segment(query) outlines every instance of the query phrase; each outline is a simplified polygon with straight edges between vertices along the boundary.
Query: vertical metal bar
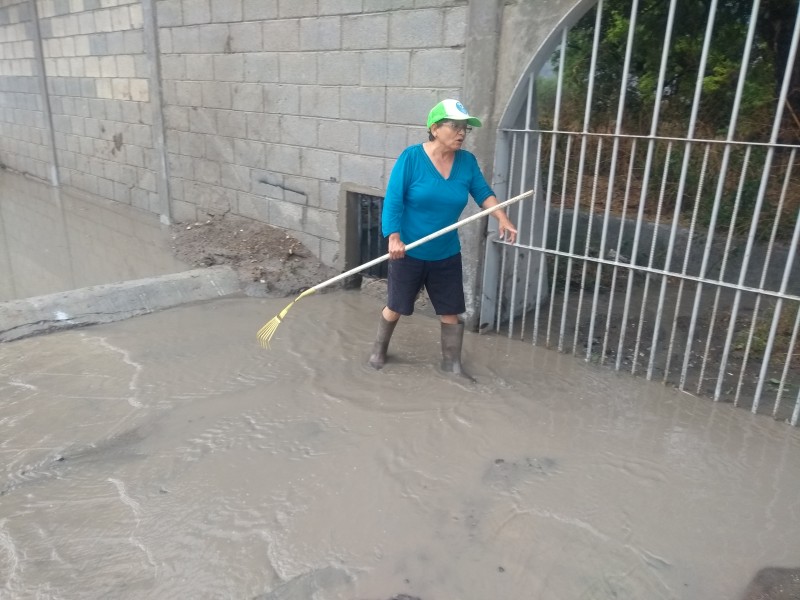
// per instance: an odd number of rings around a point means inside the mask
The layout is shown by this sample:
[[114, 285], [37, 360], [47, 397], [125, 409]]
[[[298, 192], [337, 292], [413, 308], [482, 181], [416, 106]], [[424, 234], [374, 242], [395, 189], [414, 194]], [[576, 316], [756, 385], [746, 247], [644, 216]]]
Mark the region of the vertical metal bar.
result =
[[787, 353], [779, 385], [773, 410], [773, 417], [776, 417], [779, 410], [782, 399], [783, 392], [786, 387], [786, 381], [789, 369], [794, 357], [794, 350], [796, 345], [798, 333], [798, 329], [800, 329], [800, 307], [795, 305], [796, 310], [795, 319], [790, 341], [787, 348]]
[[[616, 166], [619, 149], [619, 144], [626, 102], [631, 58], [638, 14], [638, 0], [633, 0], [629, 18], [629, 24], [625, 55], [622, 72], [613, 143], [604, 212], [599, 253], [599, 258], [605, 258], [605, 250], [611, 206], [614, 198], [613, 192], [616, 178]], [[595, 320], [599, 296], [603, 265], [598, 262], [597, 267], [588, 334], [588, 339], [592, 340], [594, 336]], [[599, 360], [600, 364], [604, 362], [608, 330], [607, 326]], [[609, 304], [613, 303], [613, 291], [609, 296]], [[612, 278], [615, 279], [616, 269]], [[622, 221], [619, 229], [623, 227]]]
[[[603, 0], [598, 0], [595, 23], [592, 51], [587, 88], [587, 94], [581, 138], [581, 145], [572, 218], [572, 223], [564, 291], [560, 337], [562, 339], [565, 333], [573, 260], [573, 256], [577, 234], [577, 230], [580, 208], [581, 191], [583, 187], [583, 172], [584, 168], [594, 89], [594, 83], [602, 20]], [[575, 345], [571, 351], [575, 354]]]
[[[557, 133], [560, 123], [561, 96], [562, 98], [564, 64], [568, 30], [564, 27], [561, 38], [559, 64], [556, 89], [556, 96], [553, 121], [553, 134], [551, 140], [550, 156], [542, 233], [543, 247], [547, 246], [550, 210], [552, 205], [552, 194], [554, 183], [555, 162], [558, 145], [558, 137]], [[539, 272], [539, 278], [537, 286], [537, 299], [541, 298], [544, 274], [546, 270], [546, 256], [543, 251], [540, 255]], [[535, 319], [532, 343], [536, 345], [538, 337], [538, 331], [540, 308], [541, 302], [537, 302], [535, 309]], [[549, 343], [550, 322], [552, 318], [552, 308], [553, 304], [551, 295], [547, 328], [546, 343]], [[552, 279], [555, 283], [555, 273]]]
[[[530, 73], [528, 77], [528, 94], [526, 106], [525, 127], [525, 131], [523, 135], [523, 149], [522, 162], [520, 171], [519, 190], [520, 195], [526, 189], [527, 173], [527, 167], [529, 147], [529, 141], [531, 133], [531, 119], [534, 88], [534, 74]], [[515, 243], [513, 263], [511, 293], [509, 315], [508, 337], [511, 338], [513, 334], [516, 304], [517, 285], [518, 279], [517, 275], [519, 262], [520, 252]], [[518, 218], [516, 222], [519, 228], [521, 225], [521, 219], [522, 215], [520, 202], [518, 205]], [[520, 336], [524, 335], [524, 331], [522, 331]]]
[[[747, 172], [752, 148], [749, 144], [746, 148], [739, 183], [729, 226], [718, 279], [719, 282], [724, 281], [726, 270], [734, 235], [736, 221], [741, 203], [741, 199], [747, 176]], [[704, 377], [709, 355], [710, 346], [712, 341], [721, 290], [720, 286], [716, 286], [715, 294], [703, 357], [698, 385], [698, 393]], [[714, 397], [715, 401], [720, 398]]]
[[[597, 149], [591, 199], [587, 219], [588, 219], [584, 252], [585, 257], [589, 256], [593, 220], [596, 201], [597, 189], [601, 160], [603, 141], [603, 137], [597, 138]], [[583, 264], [576, 316], [573, 344], [573, 355], [578, 343], [578, 336], [580, 328], [580, 318], [582, 311], [582, 307], [585, 288], [588, 265], [588, 260], [584, 259]], [[592, 345], [592, 340], [590, 336], [587, 340], [587, 347], [586, 360], [589, 361], [591, 357]]]
[[[536, 225], [535, 213], [536, 215], [535, 204], [538, 195], [540, 170], [539, 166], [541, 157], [542, 141], [542, 137], [538, 133], [537, 140], [536, 157], [534, 163], [534, 176], [533, 187], [534, 193], [530, 203], [532, 208], [529, 229], [530, 233], [529, 236], [528, 245], [533, 247], [534, 243], [534, 233]], [[524, 338], [530, 284], [531, 269], [534, 258], [532, 251], [527, 251], [527, 260], [525, 282], [523, 298], [523, 306], [521, 322], [521, 339]], [[539, 298], [537, 297], [535, 302], [539, 303]]]
[[[694, 136], [705, 74], [708, 55], [716, 16], [717, 0], [712, 0], [709, 11], [695, 89], [687, 134], [687, 138], [693, 138]], [[670, 270], [673, 250], [682, 206], [682, 202], [690, 160], [692, 145], [690, 141], [685, 146], [680, 178], [675, 200], [672, 223], [664, 266], [665, 272]], [[668, 276], [664, 274], [661, 278], [661, 284], [652, 339], [650, 361], [647, 378], [652, 379], [652, 368], [657, 350], [659, 329], [665, 301]], [[666, 380], [668, 372], [669, 353], [663, 379]], [[680, 306], [675, 306], [676, 315]], [[687, 248], [687, 254], [691, 246], [690, 244]]]
[[[654, 258], [656, 250], [657, 237], [667, 180], [669, 172], [669, 162], [671, 157], [672, 147], [671, 140], [668, 144], [665, 159], [661, 185], [657, 205], [655, 220], [653, 225], [650, 251], [648, 261], [648, 268], [653, 268]], [[639, 350], [641, 342], [641, 336], [645, 326], [645, 316], [647, 305], [647, 300], [651, 276], [649, 272], [645, 274], [645, 284], [641, 300], [640, 318], [637, 329], [637, 335], [632, 363], [632, 372], [634, 374], [639, 354]], [[648, 365], [647, 374], [647, 380], [652, 379], [652, 354]]]
[[[572, 136], [567, 134], [567, 143], [564, 163], [561, 195], [556, 244], [556, 249], [561, 250], [561, 242], [565, 202], [569, 173], [569, 167], [571, 155]], [[546, 338], [546, 344], [549, 345], [553, 313], [555, 302], [550, 301], [549, 314]], [[554, 261], [553, 279], [554, 285], [557, 280], [559, 261], [559, 257], [557, 254]], [[558, 350], [561, 351], [563, 347], [563, 343], [562, 336], [559, 336], [558, 345]]]
[[[496, 327], [496, 331], [499, 332], [502, 324], [503, 306], [505, 282], [505, 270], [506, 248], [504, 244], [500, 244], [502, 249], [501, 254], [501, 262], [500, 271], [498, 279], [497, 302]], [[512, 135], [512, 150], [509, 165], [509, 172], [508, 179], [510, 191], [513, 193], [513, 183], [515, 170], [516, 152], [518, 135], [515, 131]]]
[[[776, 211], [764, 261], [758, 289], [765, 289], [767, 276], [769, 271], [773, 250], [776, 240], [782, 212], [791, 176], [791, 164], [788, 164]], [[758, 295], [754, 306], [748, 338], [741, 366], [734, 402], [738, 403], [745, 375], [760, 308], [761, 295]], [[773, 346], [783, 299], [779, 297], [774, 308], [773, 319], [761, 368], [761, 377], [765, 377]], [[797, 240], [793, 240], [790, 250], [790, 254], [784, 268], [784, 281], [788, 272], [791, 272], [795, 248]], [[758, 379], [756, 389], [756, 408], [763, 385], [763, 380]], [[789, 161], [793, 161], [796, 149], [792, 149]], [[786, 292], [784, 287], [780, 293]]]
[[[755, 238], [760, 213], [769, 179], [772, 162], [783, 115], [783, 109], [786, 102], [793, 72], [793, 67], [797, 51], [798, 39], [800, 35], [800, 9], [797, 14], [786, 68], [777, 106], [765, 162], [751, 222], [739, 278], [739, 285], [743, 285], [745, 280]], [[737, 289], [735, 294], [733, 307], [719, 372], [715, 394], [717, 398], [721, 390], [729, 354], [729, 346], [734, 335], [735, 323], [741, 297], [741, 290]], [[752, 408], [754, 413], [758, 407], [758, 398], [754, 396]]]
[[[625, 224], [627, 217], [627, 210], [629, 201], [637, 147], [637, 139], [633, 138], [631, 146], [628, 170], [622, 210], [620, 218], [620, 224], [614, 258], [614, 266], [612, 272], [612, 280], [609, 295], [609, 304], [606, 317], [603, 348], [601, 355], [601, 365], [605, 356], [608, 342], [613, 312], [613, 307], [620, 262], [625, 262], [622, 260], [621, 251]], [[619, 371], [621, 366], [622, 354], [622, 344], [620, 343], [615, 362], [615, 370]], [[620, 340], [624, 339], [625, 323], [624, 320], [620, 325]], [[628, 275], [633, 277], [633, 272], [628, 268]]]
[[[701, 167], [698, 185], [688, 235], [686, 253], [685, 251], [681, 275], [685, 276], [688, 271], [689, 260], [694, 239], [694, 233], [696, 228], [697, 218], [701, 201], [711, 144], [706, 144]], [[685, 283], [685, 279], [681, 276], [676, 299], [670, 338], [668, 346], [663, 382], [666, 383], [669, 371], [674, 343], [677, 327], [677, 322], [680, 311]], [[691, 340], [686, 340], [685, 352], [690, 353], [691, 349]], [[678, 388], [683, 391], [685, 383], [685, 377], [681, 377]]]
[[[710, 221], [707, 227], [708, 231], [700, 270], [698, 275], [700, 279], [695, 290], [693, 309], [687, 337], [688, 346], [684, 354], [681, 379], [685, 380], [688, 369], [694, 335], [703, 289], [703, 280], [707, 271], [719, 209], [727, 175], [728, 164], [730, 159], [731, 144], [726, 144], [724, 149]], [[754, 0], [749, 23], [747, 37], [743, 53], [737, 85], [726, 138], [728, 142], [733, 141], [745, 84], [751, 49], [756, 27], [760, 0]], [[702, 375], [698, 383], [698, 392], [702, 384]], [[705, 368], [705, 355], [702, 363]]]
[[[359, 259], [361, 263], [366, 262], [364, 254], [363, 243], [364, 237], [364, 203], [362, 194], [357, 194], [356, 197], [357, 202], [356, 211], [356, 226], [358, 234], [359, 251]], [[368, 240], [367, 245], [368, 247]]]
[[797, 426], [800, 419], [800, 389], [798, 393], [795, 406], [793, 412], [790, 423], [793, 426]]

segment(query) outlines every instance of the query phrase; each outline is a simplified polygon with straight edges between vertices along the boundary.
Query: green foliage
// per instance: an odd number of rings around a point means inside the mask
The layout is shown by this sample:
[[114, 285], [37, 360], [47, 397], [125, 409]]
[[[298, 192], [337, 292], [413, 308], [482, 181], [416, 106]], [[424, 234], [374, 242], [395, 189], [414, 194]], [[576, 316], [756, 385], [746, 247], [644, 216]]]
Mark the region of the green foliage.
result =
[[[657, 115], [657, 136], [724, 140], [730, 136], [737, 142], [768, 142], [777, 108], [777, 96], [786, 66], [787, 39], [798, 8], [797, 0], [761, 0], [736, 120], [731, 122], [753, 6], [753, 0], [719, 0], [704, 71], [700, 73], [702, 52], [708, 24], [711, 0], [677, 0], [671, 34], [667, 36], [669, 0], [640, 0], [633, 31], [629, 71], [623, 82], [623, 70], [631, 25], [632, 0], [604, 0], [587, 131], [600, 134], [620, 132], [624, 135], [649, 135]], [[666, 169], [662, 209], [665, 213], [678, 203], [677, 192], [683, 188], [679, 218], [688, 220], [697, 206], [698, 226], [709, 226], [720, 177], [722, 181], [720, 203], [714, 227], [726, 233], [746, 234], [754, 217], [760, 219], [756, 233], [762, 240], [769, 236], [777, 218], [779, 238], [790, 237], [800, 206], [800, 173], [792, 178], [781, 215], [778, 210], [782, 179], [787, 169], [787, 151], [777, 150], [770, 168], [771, 176], [759, 214], [755, 212], [766, 156], [766, 147], [753, 147], [747, 179], [740, 183], [744, 146], [737, 144], [724, 171], [721, 144], [712, 150], [700, 197], [702, 147], [696, 145], [684, 173], [684, 144], [675, 144], [668, 162], [664, 140], [653, 146], [651, 170], [646, 174], [646, 141], [642, 140], [633, 161], [633, 196], [645, 199], [644, 214], [653, 219]], [[584, 128], [597, 13], [594, 7], [570, 30], [563, 59], [557, 51], [550, 62], [556, 73], [563, 68], [563, 85], [558, 130], [582, 132]], [[800, 143], [800, 124], [790, 117], [800, 114], [800, 67], [795, 65], [792, 86], [798, 91], [788, 99], [779, 140]], [[541, 78], [537, 82], [540, 129], [554, 128], [556, 78]], [[558, 194], [566, 177], [568, 190], [587, 183], [575, 181], [580, 138], [574, 138], [570, 172], [556, 174], [554, 188]], [[617, 178], [627, 171], [631, 149], [631, 138], [621, 139], [617, 157]], [[624, 87], [625, 99], [622, 121], [617, 123], [620, 99]], [[566, 158], [564, 144], [558, 144], [557, 165]], [[606, 153], [600, 177], [609, 172], [610, 159]], [[695, 105], [697, 109], [695, 127], [690, 133], [689, 126]], [[665, 43], [668, 48], [666, 63], [661, 73]], [[695, 102], [699, 80], [700, 98]], [[623, 186], [613, 180], [606, 185]]]

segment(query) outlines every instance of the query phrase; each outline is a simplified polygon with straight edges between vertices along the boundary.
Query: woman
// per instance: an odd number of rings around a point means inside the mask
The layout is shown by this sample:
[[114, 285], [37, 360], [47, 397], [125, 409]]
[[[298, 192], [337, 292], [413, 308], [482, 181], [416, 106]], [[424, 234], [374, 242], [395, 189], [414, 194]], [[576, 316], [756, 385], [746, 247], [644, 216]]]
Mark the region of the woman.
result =
[[[442, 371], [470, 377], [462, 370], [461, 358], [464, 324], [459, 317], [465, 310], [460, 240], [456, 229], [406, 252], [406, 245], [456, 222], [465, 208], [470, 194], [480, 207], [486, 209], [498, 204], [498, 200], [482, 174], [474, 155], [462, 148], [466, 136], [472, 127], [481, 127], [480, 119], [470, 116], [459, 100], [447, 99], [435, 105], [428, 114], [428, 142], [408, 147], [401, 153], [391, 173], [383, 205], [382, 232], [388, 239], [389, 264], [388, 269], [388, 301], [382, 312], [369, 364], [376, 369], [384, 367], [389, 341], [401, 315], [412, 315], [417, 295], [424, 285], [441, 323]], [[513, 244], [518, 232], [503, 210], [492, 212], [499, 222], [499, 234]]]

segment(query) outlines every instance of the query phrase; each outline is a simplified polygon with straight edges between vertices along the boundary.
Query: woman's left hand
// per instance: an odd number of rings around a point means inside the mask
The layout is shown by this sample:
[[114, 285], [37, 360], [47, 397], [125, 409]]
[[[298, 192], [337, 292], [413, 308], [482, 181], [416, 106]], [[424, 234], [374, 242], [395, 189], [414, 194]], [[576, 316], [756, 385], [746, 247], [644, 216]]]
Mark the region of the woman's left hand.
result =
[[503, 220], [500, 220], [498, 230], [499, 237], [504, 240], [512, 244], [515, 243], [517, 236], [517, 230], [511, 221], [507, 219]]

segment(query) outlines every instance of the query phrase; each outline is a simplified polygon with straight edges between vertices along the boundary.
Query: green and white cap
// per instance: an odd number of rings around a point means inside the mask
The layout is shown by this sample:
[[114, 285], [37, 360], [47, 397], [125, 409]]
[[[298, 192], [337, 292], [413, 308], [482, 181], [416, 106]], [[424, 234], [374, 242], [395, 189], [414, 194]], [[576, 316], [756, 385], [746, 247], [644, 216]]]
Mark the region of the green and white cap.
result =
[[434, 106], [429, 113], [427, 123], [428, 129], [432, 125], [444, 119], [457, 120], [463, 120], [467, 121], [468, 125], [475, 127], [481, 127], [481, 121], [477, 118], [470, 116], [460, 101], [453, 99], [445, 99]]

